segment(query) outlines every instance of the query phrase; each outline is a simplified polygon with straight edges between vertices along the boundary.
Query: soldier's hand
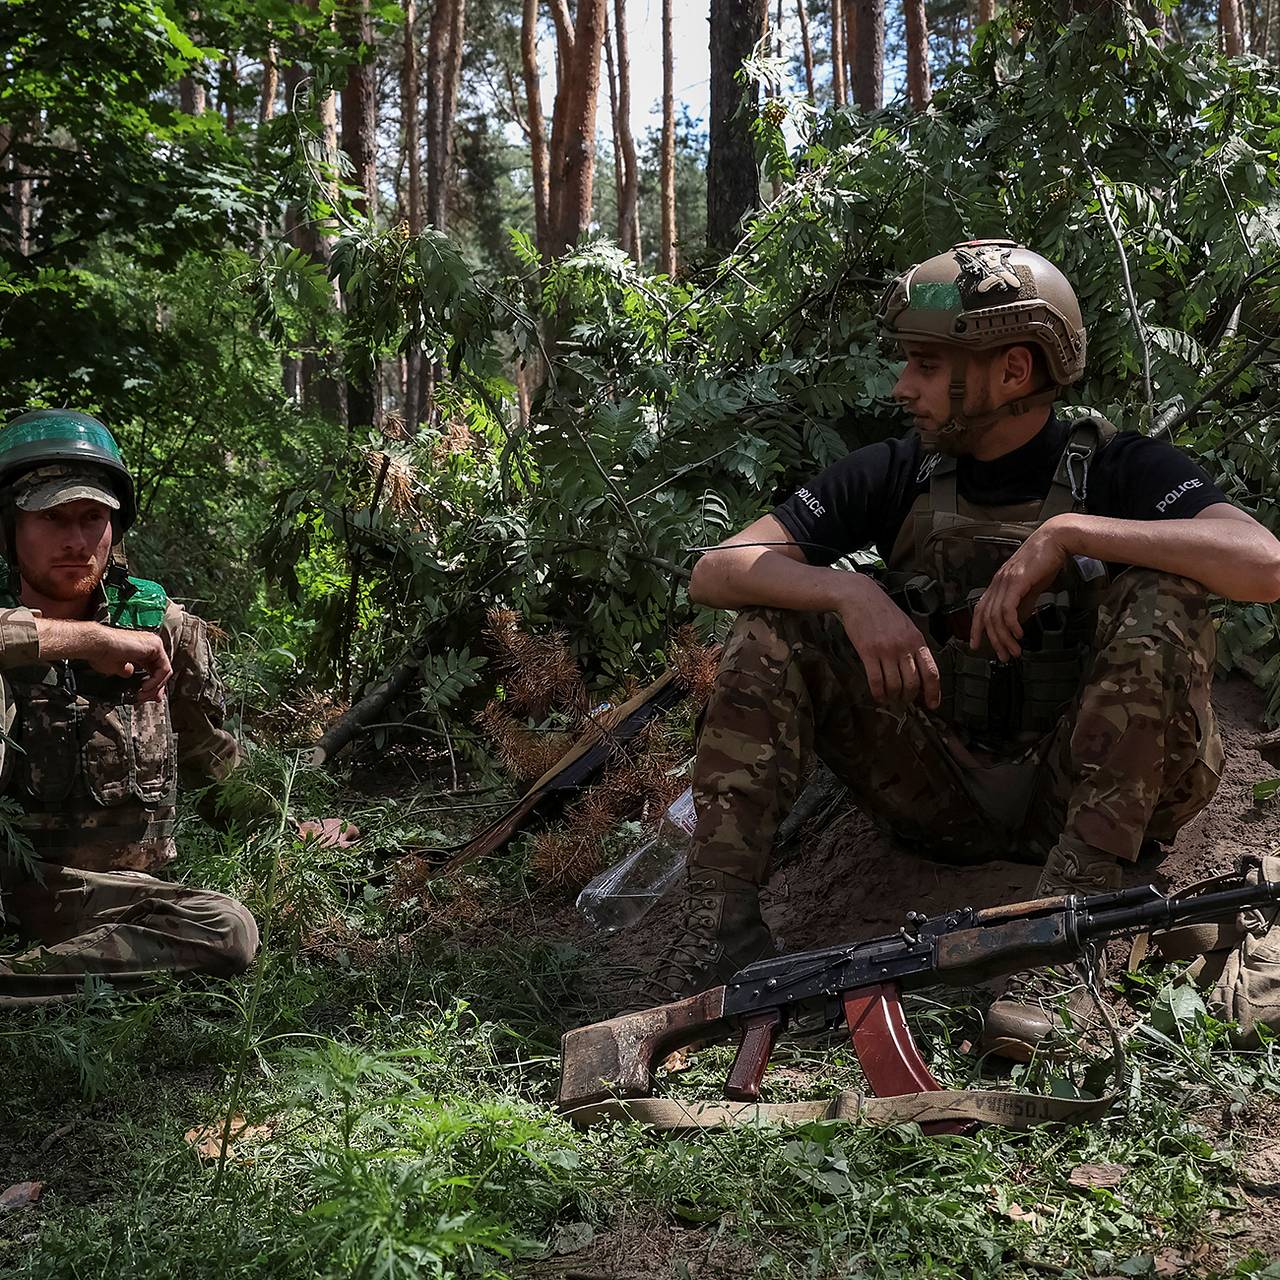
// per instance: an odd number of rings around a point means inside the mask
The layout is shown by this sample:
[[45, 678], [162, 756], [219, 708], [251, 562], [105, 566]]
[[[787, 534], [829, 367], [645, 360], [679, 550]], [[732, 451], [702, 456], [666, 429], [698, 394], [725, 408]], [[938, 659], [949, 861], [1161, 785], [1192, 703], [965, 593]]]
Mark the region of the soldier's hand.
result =
[[1067, 565], [1067, 552], [1055, 539], [1049, 525], [1038, 528], [996, 573], [974, 609], [970, 638], [970, 648], [977, 650], [986, 639], [1001, 661], [1008, 661], [1021, 655], [1022, 623], [1038, 597]]
[[160, 637], [152, 632], [102, 626], [95, 632], [93, 645], [81, 656], [97, 671], [104, 675], [128, 678], [137, 673], [146, 673], [135, 697], [138, 703], [159, 699], [172, 674], [171, 664]]
[[869, 576], [850, 574], [847, 591], [838, 611], [847, 634], [864, 665], [872, 696], [877, 702], [909, 704], [920, 698], [929, 709], [936, 710], [941, 703], [941, 682], [936, 662], [924, 636], [912, 621]]

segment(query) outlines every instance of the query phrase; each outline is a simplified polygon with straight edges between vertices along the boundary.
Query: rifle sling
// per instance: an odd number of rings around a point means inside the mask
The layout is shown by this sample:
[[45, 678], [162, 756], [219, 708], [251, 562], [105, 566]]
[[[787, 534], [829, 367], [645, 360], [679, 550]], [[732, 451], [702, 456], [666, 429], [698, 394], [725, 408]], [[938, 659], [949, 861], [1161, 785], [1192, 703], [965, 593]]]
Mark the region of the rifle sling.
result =
[[641, 1124], [660, 1132], [693, 1132], [742, 1125], [785, 1125], [834, 1120], [877, 1126], [938, 1121], [974, 1121], [1020, 1131], [1044, 1124], [1098, 1120], [1110, 1110], [1119, 1095], [1113, 1093], [1096, 1100], [1078, 1100], [1004, 1091], [938, 1090], [887, 1097], [867, 1096], [855, 1090], [845, 1090], [832, 1099], [764, 1104], [723, 1102], [689, 1102], [665, 1098], [611, 1099], [566, 1110], [564, 1117], [581, 1129], [605, 1120], [620, 1120]]

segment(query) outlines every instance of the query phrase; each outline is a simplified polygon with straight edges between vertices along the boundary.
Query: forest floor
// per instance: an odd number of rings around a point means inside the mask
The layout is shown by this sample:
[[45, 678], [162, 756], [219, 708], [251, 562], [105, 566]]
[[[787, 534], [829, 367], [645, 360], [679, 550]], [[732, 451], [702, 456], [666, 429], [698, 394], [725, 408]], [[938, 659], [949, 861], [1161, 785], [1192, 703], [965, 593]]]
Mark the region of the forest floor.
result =
[[[616, 1125], [578, 1134], [553, 1115], [559, 1034], [612, 1011], [673, 919], [664, 903], [636, 931], [603, 938], [585, 930], [565, 893], [538, 885], [523, 844], [446, 878], [403, 850], [453, 843], [476, 822], [475, 795], [424, 799], [423, 760], [397, 750], [361, 756], [343, 788], [262, 749], [246, 777], [300, 814], [338, 811], [359, 821], [365, 837], [352, 849], [325, 849], [279, 830], [219, 838], [193, 816], [184, 819], [182, 877], [242, 893], [270, 932], [256, 970], [237, 982], [171, 986], [144, 998], [91, 989], [73, 1007], [9, 1015], [0, 1033], [0, 1274], [31, 1277], [262, 1277], [517, 1274], [557, 1280], [775, 1276], [1280, 1276], [1280, 1050], [1237, 1051], [1191, 991], [1144, 972], [1112, 999], [1124, 1022], [1130, 1066], [1126, 1104], [1103, 1123], [1075, 1128], [927, 1139], [910, 1125], [882, 1131], [827, 1123], [671, 1138]], [[820, 819], [791, 840], [770, 883], [766, 916], [788, 949], [895, 929], [906, 909], [933, 911], [1026, 898], [1035, 869], [1007, 862], [967, 868], [940, 865], [900, 849], [854, 812]], [[1253, 802], [1253, 783], [1277, 771], [1258, 756], [1259, 697], [1248, 683], [1221, 680], [1216, 697], [1230, 762], [1219, 796], [1158, 868], [1178, 885], [1280, 845], [1280, 808]], [[907, 1014], [932, 1070], [948, 1088], [980, 1084], [1062, 1093], [1103, 1084], [1104, 1054], [994, 1074], [968, 1051], [980, 1025], [982, 992], [911, 998]], [[830, 1032], [781, 1045], [765, 1084], [770, 1098], [824, 1097], [860, 1079], [847, 1041]], [[682, 1097], [715, 1097], [733, 1054], [723, 1045], [693, 1055], [687, 1069], [662, 1075], [659, 1090]], [[229, 1115], [234, 1136], [222, 1160], [221, 1132]]]

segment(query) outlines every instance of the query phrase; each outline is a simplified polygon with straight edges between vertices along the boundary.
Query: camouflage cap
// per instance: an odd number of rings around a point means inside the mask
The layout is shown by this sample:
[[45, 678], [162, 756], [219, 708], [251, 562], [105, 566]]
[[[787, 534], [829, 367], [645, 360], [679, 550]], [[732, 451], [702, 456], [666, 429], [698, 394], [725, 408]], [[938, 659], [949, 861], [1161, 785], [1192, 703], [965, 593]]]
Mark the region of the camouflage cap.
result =
[[51, 465], [28, 472], [15, 484], [14, 501], [18, 509], [30, 512], [42, 511], [70, 502], [86, 499], [98, 502], [115, 512], [121, 510], [121, 504], [104, 475], [91, 468], [62, 465]]
[[1008, 239], [964, 241], [910, 269], [890, 286], [880, 303], [879, 316], [884, 329], [898, 338], [945, 343], [979, 351], [1026, 342], [1044, 351], [1052, 378], [1059, 387], [1072, 384], [1084, 375], [1087, 335], [1075, 291], [1060, 270], [1042, 256]]

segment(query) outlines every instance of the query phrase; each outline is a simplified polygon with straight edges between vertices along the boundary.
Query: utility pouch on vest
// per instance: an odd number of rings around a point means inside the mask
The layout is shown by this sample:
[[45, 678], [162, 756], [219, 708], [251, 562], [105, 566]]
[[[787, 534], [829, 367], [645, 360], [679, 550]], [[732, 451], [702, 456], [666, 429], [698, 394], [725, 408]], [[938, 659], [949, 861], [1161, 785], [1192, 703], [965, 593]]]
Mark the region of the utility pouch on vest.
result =
[[149, 672], [139, 671], [127, 677], [105, 675], [96, 671], [86, 663], [74, 663], [76, 690], [88, 697], [111, 703], [133, 702], [139, 689], [149, 677]]

